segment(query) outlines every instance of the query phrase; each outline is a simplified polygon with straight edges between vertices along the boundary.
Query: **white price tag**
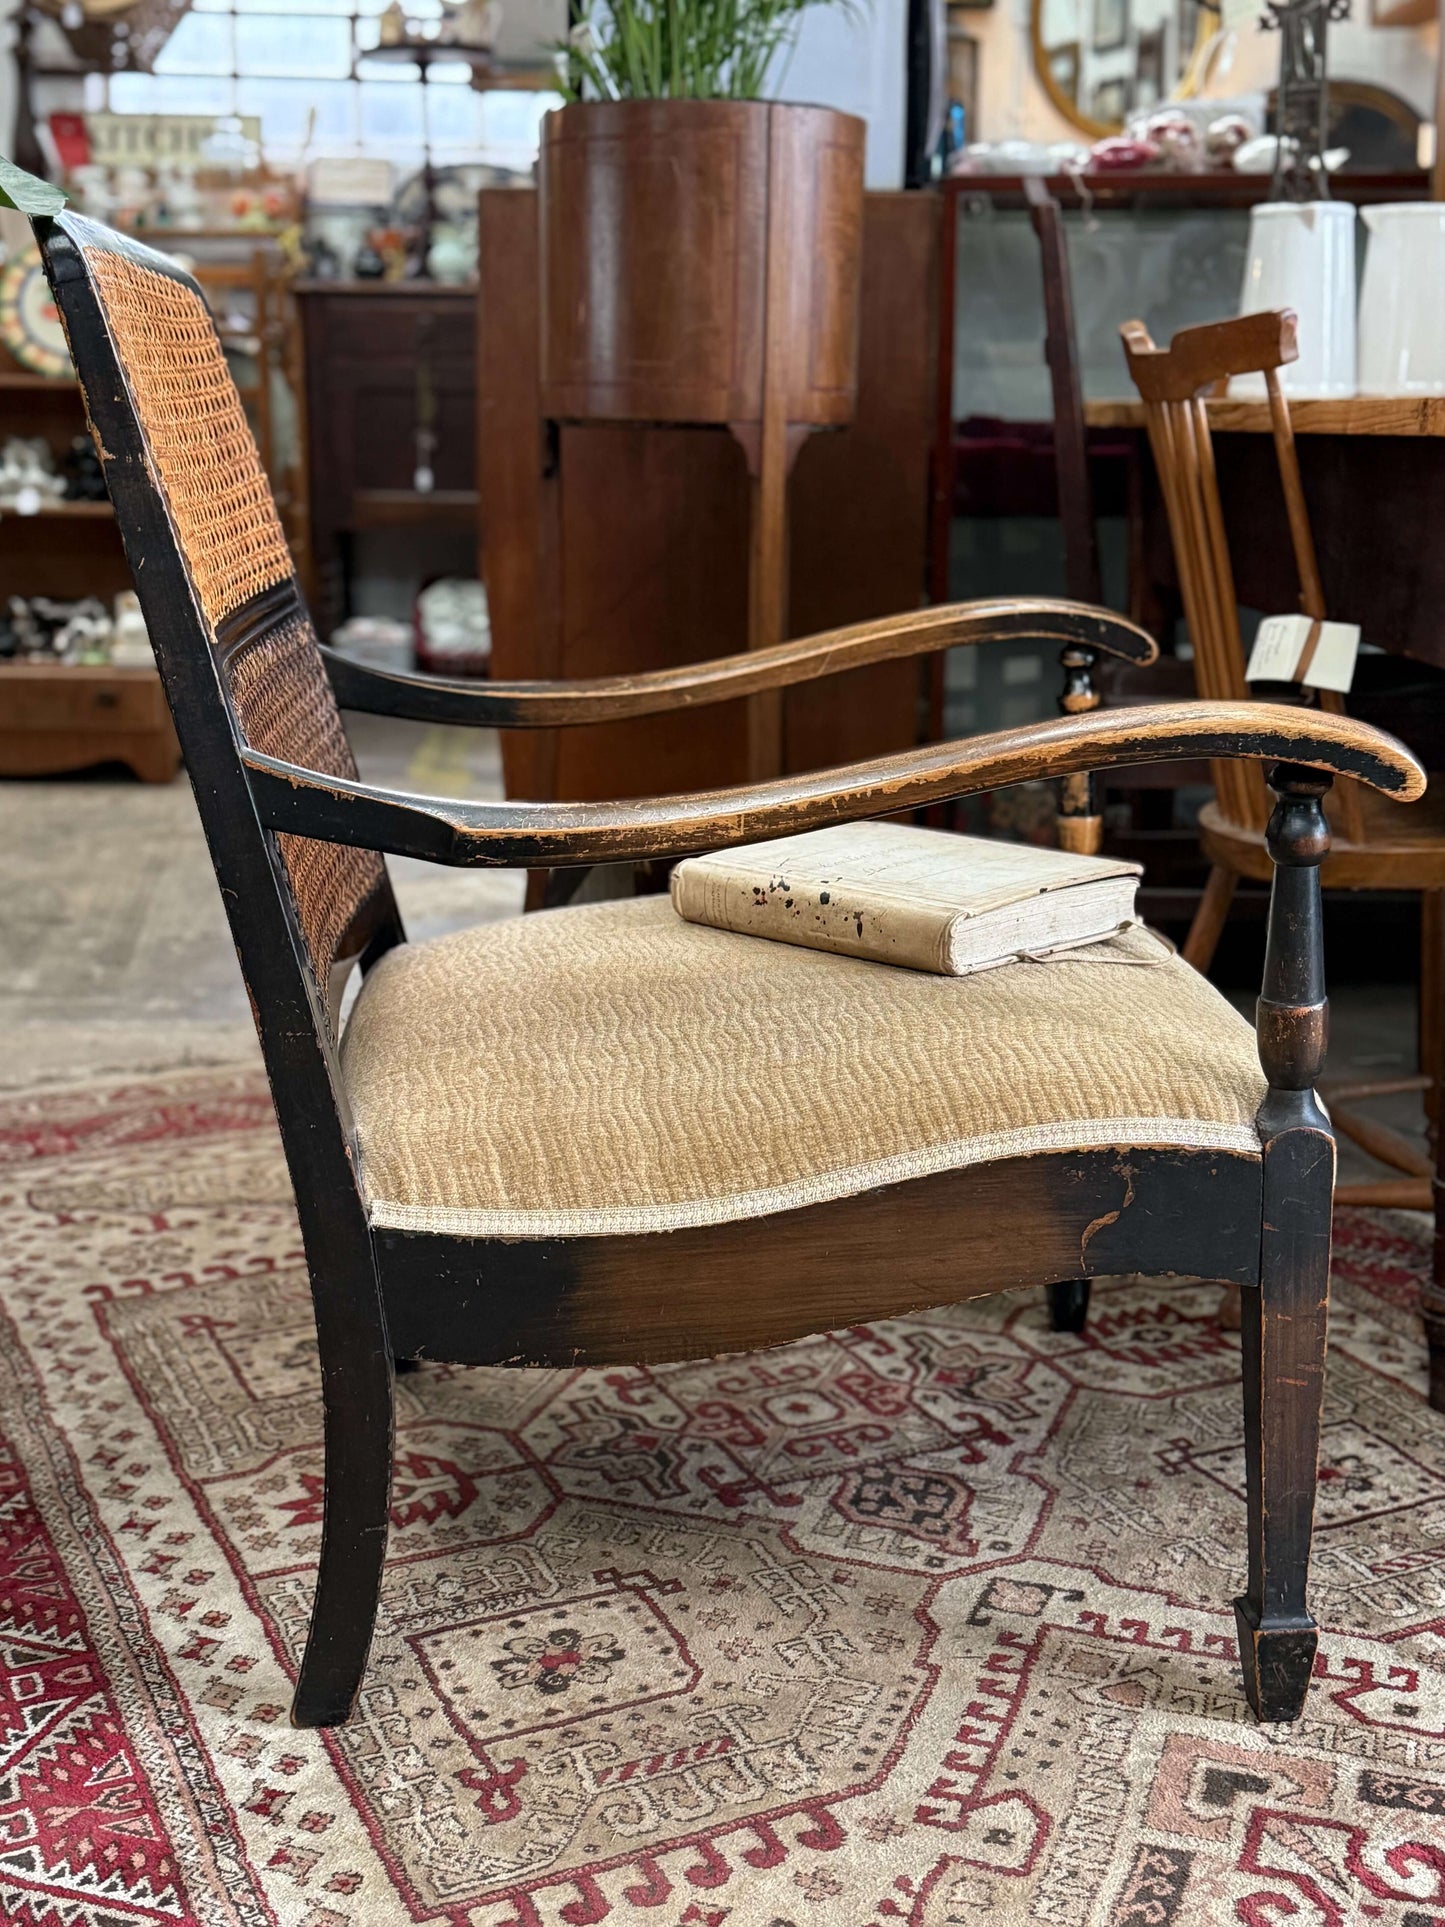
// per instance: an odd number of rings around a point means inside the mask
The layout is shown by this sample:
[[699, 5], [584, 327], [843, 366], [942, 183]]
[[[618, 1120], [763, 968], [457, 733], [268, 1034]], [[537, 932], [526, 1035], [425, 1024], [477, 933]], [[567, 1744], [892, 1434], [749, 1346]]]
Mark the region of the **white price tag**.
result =
[[1361, 634], [1359, 625], [1316, 621], [1302, 614], [1270, 617], [1261, 622], [1246, 670], [1247, 681], [1297, 682], [1305, 686], [1346, 694], [1351, 687]]

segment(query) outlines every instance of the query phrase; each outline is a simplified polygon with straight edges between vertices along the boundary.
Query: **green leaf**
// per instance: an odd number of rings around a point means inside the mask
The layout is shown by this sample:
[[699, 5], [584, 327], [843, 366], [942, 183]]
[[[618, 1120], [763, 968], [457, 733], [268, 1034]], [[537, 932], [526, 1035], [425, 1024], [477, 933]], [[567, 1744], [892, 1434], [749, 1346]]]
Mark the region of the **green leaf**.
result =
[[54, 216], [65, 206], [67, 197], [61, 189], [26, 172], [0, 154], [0, 207], [9, 207], [30, 216]]

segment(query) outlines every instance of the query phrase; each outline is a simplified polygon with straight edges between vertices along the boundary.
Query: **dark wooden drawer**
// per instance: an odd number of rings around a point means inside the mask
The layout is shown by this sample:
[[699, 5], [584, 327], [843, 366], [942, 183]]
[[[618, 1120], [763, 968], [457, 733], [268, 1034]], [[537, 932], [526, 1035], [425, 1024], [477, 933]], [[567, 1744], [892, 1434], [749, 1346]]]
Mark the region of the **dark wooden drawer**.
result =
[[329, 357], [374, 364], [396, 358], [409, 363], [423, 346], [431, 357], [457, 357], [469, 364], [475, 361], [475, 308], [473, 300], [448, 298], [440, 301], [423, 297], [373, 297], [351, 293], [332, 296], [306, 296], [307, 327], [316, 329]]

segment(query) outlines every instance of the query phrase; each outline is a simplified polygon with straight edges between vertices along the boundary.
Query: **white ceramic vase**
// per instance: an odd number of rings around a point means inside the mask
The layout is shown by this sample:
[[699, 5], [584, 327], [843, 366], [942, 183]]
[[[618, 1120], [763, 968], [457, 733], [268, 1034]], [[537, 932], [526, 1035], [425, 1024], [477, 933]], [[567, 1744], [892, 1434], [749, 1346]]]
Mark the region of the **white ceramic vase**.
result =
[[[1252, 208], [1249, 246], [1240, 304], [1241, 314], [1288, 307], [1298, 316], [1299, 358], [1280, 371], [1282, 387], [1294, 398], [1338, 398], [1356, 393], [1355, 209], [1348, 202], [1316, 201], [1306, 203], [1266, 202]], [[1262, 374], [1232, 379], [1229, 394], [1242, 399], [1264, 399], [1265, 389]]]
[[1424, 202], [1370, 206], [1361, 211], [1369, 234], [1359, 309], [1359, 393], [1376, 396], [1445, 395], [1445, 203]]

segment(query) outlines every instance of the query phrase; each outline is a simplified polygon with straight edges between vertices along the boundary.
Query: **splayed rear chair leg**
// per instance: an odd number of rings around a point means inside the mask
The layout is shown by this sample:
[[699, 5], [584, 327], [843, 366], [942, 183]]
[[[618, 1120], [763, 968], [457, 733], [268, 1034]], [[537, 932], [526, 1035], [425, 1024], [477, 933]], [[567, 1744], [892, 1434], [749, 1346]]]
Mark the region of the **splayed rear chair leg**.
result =
[[303, 1728], [343, 1724], [352, 1712], [362, 1680], [374, 1629], [386, 1547], [391, 1474], [393, 1421], [392, 1362], [385, 1348], [366, 1348], [353, 1336], [330, 1359], [323, 1334], [322, 1346], [325, 1423], [325, 1497], [322, 1547], [310, 1630], [292, 1707], [292, 1723]]

